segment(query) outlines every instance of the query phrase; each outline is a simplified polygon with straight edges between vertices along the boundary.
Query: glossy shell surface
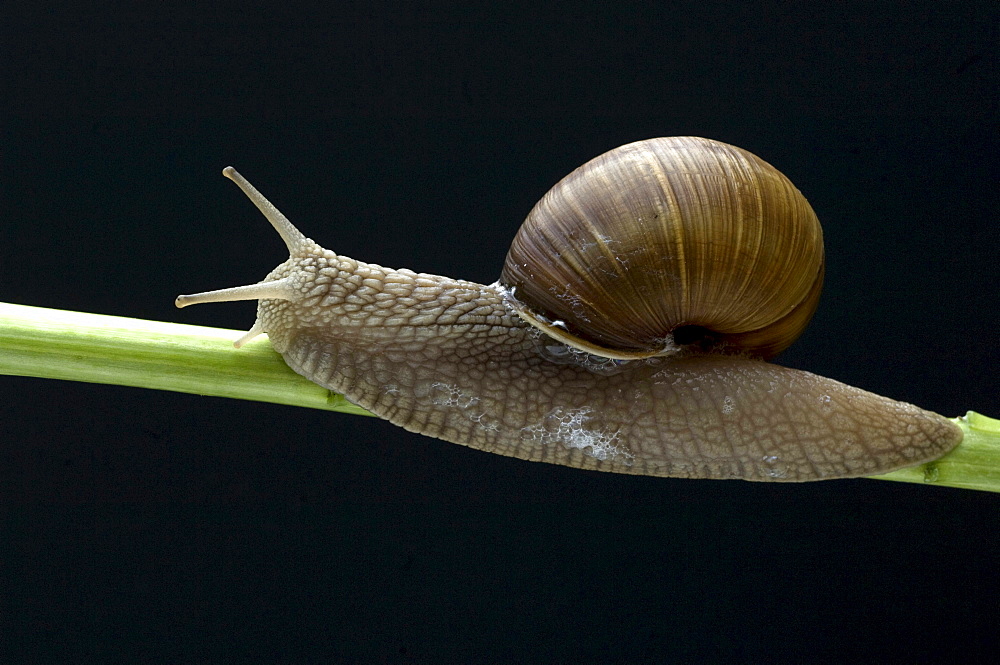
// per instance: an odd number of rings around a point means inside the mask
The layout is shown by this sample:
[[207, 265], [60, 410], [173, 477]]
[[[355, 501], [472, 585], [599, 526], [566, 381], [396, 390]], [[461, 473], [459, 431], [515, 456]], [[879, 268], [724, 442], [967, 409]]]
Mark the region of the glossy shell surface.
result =
[[738, 147], [699, 137], [668, 137], [627, 144], [594, 158], [562, 179], [533, 208], [512, 243], [500, 280], [519, 315], [555, 338], [583, 350], [608, 357], [631, 358], [668, 354], [677, 348], [674, 333], [683, 328], [702, 344], [729, 348], [767, 359], [785, 348], [800, 335], [817, 307], [823, 276], [823, 239], [818, 219], [806, 199], [783, 174], [763, 160]]

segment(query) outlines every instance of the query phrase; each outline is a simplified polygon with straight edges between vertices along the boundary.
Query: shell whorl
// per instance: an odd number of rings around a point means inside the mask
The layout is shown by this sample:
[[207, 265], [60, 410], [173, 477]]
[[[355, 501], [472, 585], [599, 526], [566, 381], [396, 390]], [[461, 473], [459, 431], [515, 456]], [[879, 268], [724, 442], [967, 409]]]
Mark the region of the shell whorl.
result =
[[533, 208], [512, 243], [500, 280], [522, 318], [562, 341], [595, 354], [623, 358], [661, 355], [675, 348], [674, 337], [678, 330], [696, 331], [697, 341], [769, 358], [798, 338], [817, 306], [823, 278], [823, 241], [819, 221], [805, 198], [782, 173], [753, 154], [725, 143], [694, 137], [653, 138], [622, 146], [589, 161], [556, 184]]

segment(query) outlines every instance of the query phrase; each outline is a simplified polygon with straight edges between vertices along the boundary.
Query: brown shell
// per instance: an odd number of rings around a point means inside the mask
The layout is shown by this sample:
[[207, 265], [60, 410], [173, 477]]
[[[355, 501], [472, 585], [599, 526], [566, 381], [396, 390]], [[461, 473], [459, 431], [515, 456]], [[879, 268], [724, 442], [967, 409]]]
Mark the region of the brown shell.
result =
[[783, 350], [801, 334], [817, 306], [822, 283], [824, 260], [822, 234], [818, 219], [805, 198], [783, 174], [753, 154], [730, 145], [698, 137], [655, 138], [621, 146], [586, 163], [561, 180], [533, 208], [512, 243], [501, 278], [519, 315], [559, 340], [592, 353], [621, 359], [666, 354], [675, 348], [674, 335], [680, 328], [695, 332], [698, 341], [767, 358]]

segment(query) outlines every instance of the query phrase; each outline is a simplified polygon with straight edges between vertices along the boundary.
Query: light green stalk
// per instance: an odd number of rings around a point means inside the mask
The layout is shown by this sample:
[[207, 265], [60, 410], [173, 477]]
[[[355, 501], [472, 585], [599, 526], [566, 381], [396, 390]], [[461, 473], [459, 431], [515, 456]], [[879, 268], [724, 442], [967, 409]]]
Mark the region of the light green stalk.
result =
[[366, 415], [371, 414], [337, 394], [308, 381], [291, 370], [263, 336], [247, 343], [239, 351], [232, 346], [241, 333], [231, 330], [176, 324], [0, 303], [0, 374], [5, 374], [122, 385], [301, 406]]
[[[0, 303], [0, 374], [114, 384], [293, 405], [364, 415], [372, 415], [338, 394], [314, 384], [290, 370], [263, 335], [236, 350], [231, 343], [242, 335], [237, 331], [159, 322]], [[972, 412], [953, 420], [964, 430], [965, 439], [954, 451], [935, 461], [872, 478], [1000, 492], [1000, 421]]]

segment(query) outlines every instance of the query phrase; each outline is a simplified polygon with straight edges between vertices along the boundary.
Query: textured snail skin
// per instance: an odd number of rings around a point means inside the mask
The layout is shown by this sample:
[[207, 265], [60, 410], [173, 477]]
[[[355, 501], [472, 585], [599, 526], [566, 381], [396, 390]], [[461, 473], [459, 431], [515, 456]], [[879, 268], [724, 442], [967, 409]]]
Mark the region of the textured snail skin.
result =
[[258, 313], [274, 347], [295, 371], [408, 430], [500, 454], [584, 468], [651, 475], [764, 480], [805, 480], [875, 474], [937, 457], [958, 442], [957, 427], [942, 417], [814, 375], [746, 358], [704, 355], [678, 359], [656, 358], [611, 365], [610, 369], [552, 362], [544, 346], [551, 344], [510, 310], [498, 288], [358, 263], [314, 247], [315, 256], [280, 267], [270, 278], [293, 274], [331, 277], [326, 285], [309, 278], [296, 285], [301, 301], [262, 301]]
[[629, 361], [612, 361], [575, 351], [543, 335], [518, 316], [504, 287], [380, 267], [339, 256], [303, 236], [234, 170], [225, 172], [245, 190], [283, 236], [291, 255], [259, 284], [177, 298], [178, 307], [201, 302], [259, 299], [257, 322], [237, 345], [264, 331], [293, 370], [405, 429], [502, 455], [602, 471], [691, 478], [738, 478], [763, 481], [802, 481], [872, 475], [936, 459], [961, 441], [961, 430], [945, 417], [816, 375], [740, 356], [688, 352]]

